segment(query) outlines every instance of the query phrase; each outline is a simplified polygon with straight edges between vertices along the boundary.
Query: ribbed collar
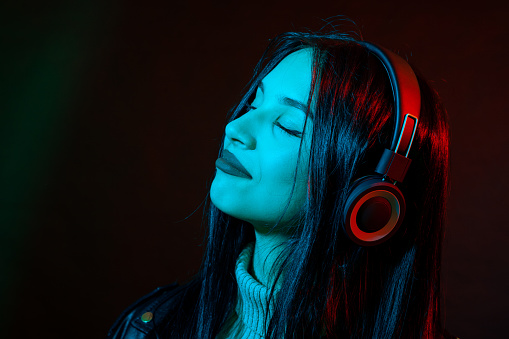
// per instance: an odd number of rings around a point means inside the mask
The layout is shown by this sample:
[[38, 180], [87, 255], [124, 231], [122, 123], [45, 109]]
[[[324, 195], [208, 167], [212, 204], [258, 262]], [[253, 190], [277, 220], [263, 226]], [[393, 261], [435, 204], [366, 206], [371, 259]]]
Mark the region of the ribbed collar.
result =
[[[270, 289], [260, 283], [248, 272], [254, 252], [254, 241], [246, 246], [237, 259], [236, 268], [235, 272], [239, 291], [236, 312], [242, 322], [256, 337], [263, 338], [265, 331], [264, 321], [267, 313], [266, 308], [270, 293]], [[272, 299], [269, 311], [269, 321], [274, 308], [274, 302]]]

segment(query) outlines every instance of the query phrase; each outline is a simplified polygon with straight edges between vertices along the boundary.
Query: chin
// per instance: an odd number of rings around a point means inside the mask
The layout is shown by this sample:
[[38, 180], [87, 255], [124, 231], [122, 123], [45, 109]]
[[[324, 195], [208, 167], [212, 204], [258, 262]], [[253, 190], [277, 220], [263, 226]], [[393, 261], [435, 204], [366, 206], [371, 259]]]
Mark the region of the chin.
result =
[[[301, 200], [297, 204], [295, 200], [287, 207], [288, 202], [283, 199], [275, 199], [268, 204], [265, 198], [258, 202], [256, 198], [251, 199], [233, 189], [231, 183], [216, 177], [212, 182], [209, 194], [212, 204], [221, 211], [226, 214], [237, 219], [244, 221], [252, 225], [258, 232], [265, 232], [273, 228], [278, 223], [278, 227], [290, 227], [295, 223], [296, 217], [300, 214], [303, 203]], [[286, 209], [285, 217], [281, 218]]]

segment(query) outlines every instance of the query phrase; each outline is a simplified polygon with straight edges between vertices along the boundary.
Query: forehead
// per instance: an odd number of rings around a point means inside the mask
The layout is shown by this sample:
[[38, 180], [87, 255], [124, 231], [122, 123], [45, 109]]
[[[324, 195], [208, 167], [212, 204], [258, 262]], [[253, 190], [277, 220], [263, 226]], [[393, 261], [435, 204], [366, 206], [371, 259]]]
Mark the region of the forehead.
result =
[[262, 81], [265, 92], [271, 92], [277, 95], [284, 95], [300, 101], [307, 102], [310, 90], [312, 75], [312, 49], [306, 48], [287, 55]]

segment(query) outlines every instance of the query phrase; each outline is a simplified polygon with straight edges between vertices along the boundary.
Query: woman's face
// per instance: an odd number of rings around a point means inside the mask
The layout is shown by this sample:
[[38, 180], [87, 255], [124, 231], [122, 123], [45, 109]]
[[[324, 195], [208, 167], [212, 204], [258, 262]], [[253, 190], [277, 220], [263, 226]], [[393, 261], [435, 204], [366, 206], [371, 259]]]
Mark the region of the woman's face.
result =
[[[216, 163], [217, 171], [211, 186], [210, 196], [214, 205], [225, 213], [250, 223], [258, 230], [262, 232], [277, 223], [282, 216], [280, 225], [288, 225], [298, 213], [306, 198], [309, 154], [312, 134], [312, 120], [308, 119], [305, 130], [306, 110], [312, 78], [312, 52], [309, 48], [292, 53], [285, 58], [260, 82], [254, 99], [246, 113], [228, 124], [225, 131], [224, 151], [222, 156]], [[299, 162], [298, 160], [301, 141], [302, 147]]]

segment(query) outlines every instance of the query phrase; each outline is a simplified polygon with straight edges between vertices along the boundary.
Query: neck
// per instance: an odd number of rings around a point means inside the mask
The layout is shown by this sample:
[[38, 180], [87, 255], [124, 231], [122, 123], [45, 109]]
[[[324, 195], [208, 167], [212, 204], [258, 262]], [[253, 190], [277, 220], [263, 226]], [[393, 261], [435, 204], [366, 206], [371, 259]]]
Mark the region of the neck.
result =
[[289, 239], [288, 235], [275, 233], [264, 233], [258, 232], [255, 228], [255, 245], [253, 255], [252, 264], [249, 269], [250, 274], [263, 285], [269, 287], [273, 284], [276, 277], [271, 275], [277, 272], [278, 266], [277, 260], [286, 247], [285, 242]]

